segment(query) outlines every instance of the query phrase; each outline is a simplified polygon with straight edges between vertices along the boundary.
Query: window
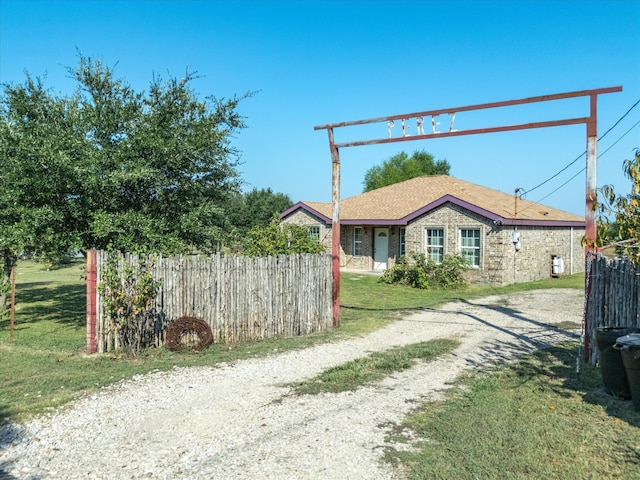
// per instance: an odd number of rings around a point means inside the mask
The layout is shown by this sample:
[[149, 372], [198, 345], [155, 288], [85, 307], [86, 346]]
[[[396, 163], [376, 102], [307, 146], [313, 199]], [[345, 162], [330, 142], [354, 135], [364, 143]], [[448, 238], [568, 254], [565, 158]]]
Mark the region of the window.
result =
[[399, 250], [398, 248], [399, 253], [399, 257], [405, 255], [405, 241], [406, 229], [404, 228], [400, 228], [399, 231]]
[[462, 255], [469, 263], [473, 267], [480, 267], [480, 229], [474, 228], [464, 229], [464, 228], [460, 230], [460, 250]]
[[320, 242], [320, 227], [318, 226], [313, 226], [309, 227], [309, 235], [310, 239], [316, 241]]
[[362, 256], [363, 248], [363, 227], [354, 227], [353, 256]]
[[444, 229], [438, 228], [426, 228], [426, 254], [427, 258], [437, 263], [441, 263], [444, 256]]

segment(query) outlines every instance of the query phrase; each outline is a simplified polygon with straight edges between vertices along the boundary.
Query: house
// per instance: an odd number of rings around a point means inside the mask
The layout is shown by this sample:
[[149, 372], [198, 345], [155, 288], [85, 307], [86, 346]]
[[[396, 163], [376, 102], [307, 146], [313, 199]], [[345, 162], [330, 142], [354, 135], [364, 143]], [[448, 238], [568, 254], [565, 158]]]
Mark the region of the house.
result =
[[[472, 266], [466, 274], [471, 283], [499, 285], [530, 281], [584, 271], [585, 253], [581, 243], [586, 230], [584, 217], [558, 210], [508, 194], [445, 175], [419, 177], [341, 200], [340, 265], [342, 269], [369, 271], [380, 271], [392, 267], [403, 254], [423, 253], [438, 263], [444, 256], [462, 253]], [[299, 202], [281, 214], [282, 221], [308, 226], [311, 234], [331, 250], [332, 203]]]

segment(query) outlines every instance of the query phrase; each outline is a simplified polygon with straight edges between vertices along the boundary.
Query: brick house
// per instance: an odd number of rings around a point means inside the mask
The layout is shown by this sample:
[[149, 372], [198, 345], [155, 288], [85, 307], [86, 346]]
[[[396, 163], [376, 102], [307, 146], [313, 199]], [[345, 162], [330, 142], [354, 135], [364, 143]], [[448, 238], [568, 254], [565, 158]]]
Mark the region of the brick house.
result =
[[[341, 200], [340, 204], [341, 234], [340, 264], [343, 269], [369, 271], [383, 270], [394, 265], [402, 254], [423, 253], [438, 262], [446, 255], [461, 253], [469, 260], [471, 267], [466, 275], [471, 283], [502, 285], [539, 279], [584, 271], [584, 248], [580, 245], [585, 232], [585, 218], [445, 175], [419, 177]], [[282, 221], [308, 226], [312, 234], [331, 251], [331, 203], [299, 202], [281, 214]]]

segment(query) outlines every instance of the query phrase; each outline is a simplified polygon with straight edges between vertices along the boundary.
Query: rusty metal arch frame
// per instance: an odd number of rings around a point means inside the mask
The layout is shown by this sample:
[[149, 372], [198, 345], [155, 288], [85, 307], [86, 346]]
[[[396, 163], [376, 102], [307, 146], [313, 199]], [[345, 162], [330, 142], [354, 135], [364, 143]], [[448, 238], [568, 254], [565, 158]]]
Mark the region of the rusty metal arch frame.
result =
[[[313, 130], [327, 130], [332, 163], [332, 277], [333, 325], [338, 327], [340, 319], [340, 159], [339, 152], [340, 148], [430, 139], [528, 129], [581, 124], [585, 124], [587, 136], [585, 213], [587, 246], [586, 257], [592, 252], [596, 237], [596, 224], [594, 206], [597, 196], [596, 190], [597, 152], [597, 96], [603, 94], [621, 92], [622, 86], [578, 91], [466, 106], [416, 112], [315, 126]], [[590, 97], [590, 111], [588, 116], [558, 120], [463, 130], [453, 130], [453, 123], [458, 112], [489, 109], [573, 98], [578, 97]], [[352, 126], [381, 123], [387, 122], [390, 137], [375, 139], [336, 143], [334, 139], [334, 129]], [[449, 132], [439, 132], [435, 130], [435, 117], [443, 114], [453, 115]], [[414, 119], [418, 128], [418, 135], [406, 135], [404, 122]], [[390, 132], [396, 121], [401, 121], [403, 136], [393, 137]], [[431, 116], [433, 127], [432, 132], [425, 133], [423, 126], [424, 119]], [[585, 297], [589, 293], [585, 287]], [[589, 349], [585, 348], [586, 356]]]

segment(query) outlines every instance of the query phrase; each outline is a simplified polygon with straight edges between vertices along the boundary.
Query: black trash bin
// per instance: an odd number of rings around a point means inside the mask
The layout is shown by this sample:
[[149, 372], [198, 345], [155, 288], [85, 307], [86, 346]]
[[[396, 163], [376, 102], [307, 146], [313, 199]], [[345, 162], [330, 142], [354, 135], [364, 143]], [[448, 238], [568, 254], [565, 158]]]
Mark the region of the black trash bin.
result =
[[599, 360], [605, 392], [614, 396], [625, 399], [631, 399], [631, 393], [624, 365], [622, 360], [621, 351], [614, 347], [618, 338], [632, 333], [638, 333], [637, 329], [625, 327], [601, 327], [596, 329], [595, 334], [595, 338], [599, 354]]
[[634, 409], [640, 413], [640, 333], [634, 333], [617, 338], [614, 348], [620, 351], [625, 369], [629, 387], [630, 388]]

